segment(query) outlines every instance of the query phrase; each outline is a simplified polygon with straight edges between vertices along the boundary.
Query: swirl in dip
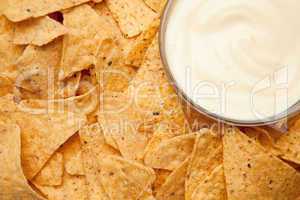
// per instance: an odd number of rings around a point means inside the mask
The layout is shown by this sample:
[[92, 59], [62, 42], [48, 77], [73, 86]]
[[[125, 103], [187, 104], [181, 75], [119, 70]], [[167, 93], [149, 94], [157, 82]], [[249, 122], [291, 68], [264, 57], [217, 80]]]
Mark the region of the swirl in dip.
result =
[[218, 0], [174, 0], [169, 12], [165, 35], [165, 49], [167, 61], [172, 74], [179, 87], [193, 102], [209, 112], [232, 120], [245, 121], [259, 121], [269, 119], [276, 115], [283, 113], [300, 99], [300, 0], [228, 0], [224, 1]]

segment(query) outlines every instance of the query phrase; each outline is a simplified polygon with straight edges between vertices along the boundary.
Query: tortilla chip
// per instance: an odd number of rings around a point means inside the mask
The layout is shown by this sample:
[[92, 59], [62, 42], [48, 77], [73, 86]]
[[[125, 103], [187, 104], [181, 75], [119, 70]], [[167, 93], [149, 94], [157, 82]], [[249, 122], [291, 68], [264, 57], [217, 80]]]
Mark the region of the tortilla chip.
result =
[[21, 146], [20, 129], [16, 124], [10, 123], [5, 122], [1, 120], [0, 123], [0, 157], [1, 161], [0, 170], [0, 199], [7, 200], [22, 199], [26, 199], [39, 200], [43, 198], [36, 194], [31, 188], [28, 184], [24, 176], [21, 165], [21, 158], [20, 160], [21, 152]]
[[167, 2], [167, 0], [144, 0], [147, 5], [151, 8], [158, 13], [162, 12], [163, 8], [164, 10], [165, 5]]
[[125, 92], [120, 94], [110, 93], [104, 93], [102, 96], [101, 108], [98, 119], [103, 128], [104, 134], [109, 144], [119, 149], [122, 154], [125, 158], [136, 160], [142, 160], [146, 146], [154, 131], [161, 122], [167, 122], [170, 126], [169, 128], [175, 132], [184, 132], [185, 128], [185, 118], [182, 107], [176, 94], [173, 89], [169, 84], [162, 65], [159, 54], [157, 37], [147, 52], [145, 61], [142, 67], [141, 67]]
[[137, 67], [140, 67], [144, 58], [145, 55], [148, 48], [151, 44], [154, 37], [155, 37], [158, 30], [159, 29], [160, 21], [161, 20], [157, 19], [152, 22], [147, 29], [138, 36], [134, 42], [126, 56], [125, 61], [126, 64], [129, 65]]
[[300, 183], [300, 174], [294, 169], [276, 157], [269, 153], [254, 141], [236, 129], [228, 129], [223, 137], [224, 155], [224, 169], [227, 186], [227, 191], [228, 199], [294, 199], [300, 195], [299, 185]]
[[154, 12], [145, 4], [143, 0], [133, 0], [129, 1], [125, 0], [106, 0], [107, 5], [110, 10], [112, 13], [115, 19], [118, 23], [121, 30], [126, 37], [129, 38], [139, 35], [140, 33], [144, 31], [155, 18], [158, 18], [158, 15]]
[[194, 191], [199, 184], [218, 166], [222, 163], [222, 140], [211, 131], [207, 131], [200, 134], [198, 134], [195, 143], [188, 168], [187, 176], [186, 181], [185, 199], [190, 200]]
[[9, 78], [5, 77], [4, 77], [0, 75], [0, 97], [3, 96], [4, 96], [10, 93], [13, 93], [14, 86], [12, 81]]
[[67, 175], [69, 174], [65, 172], [63, 178], [63, 184], [59, 186], [43, 186], [39, 185], [35, 182], [33, 182], [34, 186], [35, 186], [48, 198], [46, 199], [57, 200], [64, 200], [68, 199], [77, 200], [87, 200], [87, 190], [86, 186], [85, 177], [83, 176], [73, 176]]
[[78, 135], [77, 134], [73, 136], [61, 147], [60, 152], [64, 153], [63, 154], [64, 162], [64, 167], [66, 172], [70, 175], [82, 175], [86, 174], [84, 173], [82, 157], [81, 150], [81, 145], [80, 140]]
[[192, 200], [206, 199], [209, 200], [226, 200], [226, 192], [225, 183], [224, 170], [222, 165], [218, 166], [220, 167], [215, 168], [209, 176], [205, 178], [203, 182], [198, 185], [192, 195]]
[[280, 152], [280, 156], [285, 159], [291, 161], [295, 163], [300, 164], [300, 132], [298, 131], [291, 130], [284, 134], [277, 140], [276, 139], [275, 145], [279, 152]]
[[36, 94], [40, 98], [46, 99], [49, 98], [54, 98], [55, 94], [54, 94], [58, 84], [57, 79], [59, 67], [59, 63], [61, 58], [61, 53], [62, 43], [60, 39], [58, 39], [42, 47], [37, 47], [31, 45], [27, 46], [21, 57], [17, 61], [15, 65], [18, 73], [16, 77], [12, 77], [15, 81], [16, 86], [20, 87], [29, 91]]
[[65, 113], [37, 114], [33, 114], [21, 112], [17, 112], [12, 114], [12, 118], [16, 120], [21, 129], [22, 143], [22, 164], [25, 174], [28, 179], [32, 179], [42, 168], [48, 160], [59, 147], [73, 135], [84, 125], [86, 121], [85, 116], [69, 112]]
[[0, 15], [0, 74], [2, 74], [6, 71], [10, 72], [9, 66], [15, 63], [18, 58], [22, 53], [23, 51], [23, 47], [16, 45], [12, 43], [14, 32], [13, 34], [14, 27], [13, 23], [9, 22], [4, 16]]
[[7, 113], [13, 112], [17, 110], [17, 107], [14, 101], [14, 96], [12, 94], [8, 94], [4, 96], [1, 96], [0, 99], [0, 112]]
[[97, 199], [109, 200], [108, 196], [105, 192], [102, 184], [100, 178], [100, 173], [99, 169], [100, 169], [98, 158], [103, 155], [118, 155], [118, 152], [110, 146], [106, 144], [100, 125], [96, 123], [85, 127], [81, 129], [79, 133], [80, 135], [80, 139], [82, 146], [82, 151], [83, 163], [87, 184], [88, 191], [88, 195], [90, 200], [99, 200]]
[[63, 166], [63, 155], [60, 153], [55, 153], [48, 161], [43, 168], [36, 176], [34, 179], [34, 182], [42, 186], [58, 186], [62, 184], [63, 174], [64, 169]]
[[33, 0], [35, 1], [27, 0], [8, 0], [7, 5], [5, 10], [4, 8], [4, 15], [10, 20], [16, 22], [24, 20], [29, 18], [36, 17], [44, 16], [50, 13], [73, 7], [75, 6], [90, 1], [88, 0], [63, 0], [59, 1], [45, 0]]
[[144, 161], [147, 166], [158, 169], [174, 170], [181, 163], [190, 155], [193, 149], [194, 141], [195, 143], [196, 134], [186, 134], [188, 135], [184, 135], [172, 138], [172, 139], [161, 142], [157, 147], [148, 151], [145, 156]]
[[110, 33], [105, 29], [103, 29], [102, 24], [103, 20], [99, 16], [89, 5], [84, 4], [68, 11], [64, 12], [64, 19], [63, 24], [69, 29], [69, 33], [64, 37], [63, 44], [63, 55], [62, 59], [61, 64], [62, 69], [60, 73], [60, 81], [72, 75], [76, 72], [89, 68], [91, 65], [95, 64], [96, 56], [99, 48], [103, 40], [110, 37]]
[[123, 62], [122, 57], [122, 53], [119, 48], [117, 44], [112, 40], [104, 40], [99, 50], [99, 54], [97, 56], [97, 61], [95, 66], [95, 70], [97, 81], [101, 88], [101, 91], [107, 92], [122, 92], [127, 89], [130, 82], [136, 73], [135, 69], [129, 66], [125, 66], [122, 62]]
[[172, 171], [160, 169], [153, 169], [155, 170], [156, 178], [156, 179], [153, 185], [153, 193], [156, 195], [158, 191], [163, 184], [169, 176], [170, 175]]
[[15, 30], [14, 38], [13, 42], [20, 45], [31, 44], [35, 45], [40, 46], [44, 45], [54, 40], [54, 39], [67, 33], [67, 29], [62, 25], [58, 22], [54, 20], [47, 16], [43, 17], [34, 19], [30, 19], [26, 21], [18, 23], [16, 23]]
[[142, 165], [138, 163], [129, 161], [124, 159], [117, 156], [104, 156], [100, 161], [101, 170], [100, 175], [100, 179], [106, 192], [111, 199], [125, 200], [132, 199], [136, 199], [139, 197], [151, 186], [155, 179], [155, 174], [153, 170]]
[[189, 159], [188, 157], [184, 162], [179, 165], [169, 176], [164, 183], [159, 189], [156, 196], [157, 200], [167, 200], [165, 199], [172, 200], [180, 200], [184, 199], [185, 187], [185, 179], [187, 171]]

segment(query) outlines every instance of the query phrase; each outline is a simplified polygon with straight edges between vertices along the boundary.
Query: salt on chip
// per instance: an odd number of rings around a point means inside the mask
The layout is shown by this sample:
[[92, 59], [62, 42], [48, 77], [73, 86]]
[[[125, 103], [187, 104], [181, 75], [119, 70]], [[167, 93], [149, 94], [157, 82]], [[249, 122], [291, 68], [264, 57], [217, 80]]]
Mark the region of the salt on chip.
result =
[[80, 140], [78, 135], [77, 134], [73, 136], [60, 148], [60, 150], [58, 151], [62, 152], [64, 160], [64, 167], [66, 172], [70, 175], [84, 175], [83, 163], [81, 149], [81, 145]]
[[145, 156], [144, 159], [145, 164], [150, 167], [160, 169], [173, 170], [188, 157], [191, 153], [193, 149], [194, 141], [195, 143], [196, 134], [186, 134], [188, 135], [184, 135], [172, 138], [173, 139], [163, 141], [155, 148], [148, 151]]
[[76, 6], [89, 1], [90, 0], [62, 0], [58, 1], [46, 0], [33, 0], [35, 1], [27, 0], [8, 0], [7, 4], [3, 12], [6, 17], [10, 20], [15, 22], [22, 21], [29, 18], [34, 18], [47, 15], [47, 14], [51, 13]]
[[56, 38], [63, 35], [67, 33], [67, 30], [63, 25], [47, 16], [43, 17], [34, 19], [29, 19], [23, 22], [17, 23], [16, 23], [14, 31], [14, 38], [13, 42], [16, 44], [20, 45], [31, 44], [35, 45], [40, 46], [44, 45], [50, 42]]
[[185, 191], [185, 199], [190, 200], [192, 195], [196, 188], [203, 180], [206, 177], [218, 166], [222, 163], [222, 140], [211, 131], [208, 130], [198, 134], [195, 143], [188, 168], [186, 180]]
[[138, 35], [145, 30], [154, 19], [158, 18], [158, 15], [147, 6], [143, 0], [133, 0], [129, 1], [125, 0], [106, 0], [107, 5], [108, 7], [111, 11], [115, 19], [118, 23], [121, 30], [126, 37], [130, 38]]
[[198, 185], [192, 195], [192, 200], [206, 199], [211, 200], [226, 200], [226, 190], [224, 173], [223, 166], [221, 165], [219, 166], [213, 170], [211, 174], [203, 180], [203, 182]]
[[59, 76], [60, 80], [62, 80], [81, 70], [88, 69], [91, 65], [95, 64], [96, 56], [99, 48], [101, 44], [104, 39], [110, 38], [110, 34], [107, 30], [102, 28], [102, 19], [93, 8], [86, 4], [84, 4], [64, 12], [64, 25], [69, 29], [69, 33], [64, 37], [63, 42], [63, 54], [61, 64], [62, 69]]
[[188, 166], [189, 158], [188, 158], [183, 162], [168, 176], [166, 180], [163, 184], [158, 190], [156, 196], [157, 200], [167, 200], [165, 199], [172, 200], [180, 200], [184, 199], [185, 187], [185, 179], [187, 171]]
[[16, 112], [11, 114], [11, 117], [16, 120], [21, 129], [22, 145], [22, 164], [25, 174], [28, 179], [32, 179], [42, 168], [55, 151], [73, 135], [85, 124], [86, 120], [85, 116], [79, 114], [75, 114], [70, 112], [61, 113], [39, 114], [31, 114], [27, 112]]
[[80, 200], [84, 200], [88, 199], [87, 192], [85, 177], [83, 176], [72, 176], [67, 174], [69, 173], [64, 172], [63, 180], [63, 184], [59, 186], [42, 186], [33, 181], [33, 185], [44, 195], [49, 199], [54, 200], [64, 200], [69, 199]]
[[224, 171], [225, 173], [227, 193], [228, 199], [272, 199], [296, 199], [300, 194], [299, 186], [300, 182], [300, 174], [293, 168], [268, 152], [254, 141], [238, 130], [236, 129], [227, 129], [223, 138], [224, 156]]
[[[5, 122], [2, 119], [0, 122], [0, 157], [1, 161], [0, 170], [0, 199], [8, 200], [21, 199], [26, 199], [39, 200], [44, 199], [33, 191], [31, 187], [29, 186], [25, 177], [24, 176], [21, 165], [21, 140], [20, 129], [16, 124]], [[0, 113], [1, 116], [4, 113]]]
[[155, 175], [154, 171], [150, 168], [148, 168], [139, 163], [130, 161], [117, 156], [106, 156], [99, 160], [101, 169], [100, 174], [100, 179], [103, 185], [105, 191], [111, 199], [125, 200], [130, 199], [138, 199], [153, 183], [155, 179]]
[[44, 186], [58, 186], [62, 184], [63, 174], [64, 170], [63, 165], [63, 155], [60, 153], [57, 152], [53, 154], [53, 155], [47, 162], [45, 165], [37, 175], [35, 176], [33, 181], [39, 185]]

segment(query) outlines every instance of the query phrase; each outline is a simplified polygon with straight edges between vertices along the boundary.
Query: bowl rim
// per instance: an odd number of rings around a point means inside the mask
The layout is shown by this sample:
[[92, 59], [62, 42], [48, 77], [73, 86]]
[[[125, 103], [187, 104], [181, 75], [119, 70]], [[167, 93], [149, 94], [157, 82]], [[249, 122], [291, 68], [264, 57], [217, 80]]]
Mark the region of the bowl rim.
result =
[[168, 22], [169, 18], [169, 12], [172, 7], [173, 3], [178, 0], [168, 0], [162, 12], [160, 19], [160, 24], [158, 36], [159, 48], [161, 59], [168, 78], [180, 99], [182, 99], [186, 104], [190, 106], [198, 112], [214, 120], [231, 125], [238, 126], [243, 126], [247, 127], [258, 126], [271, 125], [286, 119], [294, 116], [300, 113], [300, 100], [283, 112], [267, 118], [260, 120], [240, 120], [229, 118], [213, 113], [199, 105], [194, 102], [184, 91], [179, 85], [176, 80], [173, 74], [167, 59], [165, 45], [165, 36]]

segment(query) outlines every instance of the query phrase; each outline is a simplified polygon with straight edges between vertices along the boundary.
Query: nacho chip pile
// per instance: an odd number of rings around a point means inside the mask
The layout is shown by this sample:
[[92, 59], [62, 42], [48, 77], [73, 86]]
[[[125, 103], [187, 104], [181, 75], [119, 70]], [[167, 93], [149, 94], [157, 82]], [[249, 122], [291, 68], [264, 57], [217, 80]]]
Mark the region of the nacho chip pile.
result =
[[172, 83], [168, 81], [159, 53], [158, 34], [160, 19], [166, 0], [7, 0], [0, 3], [0, 199], [7, 200], [166, 200], [248, 200], [294, 200], [300, 197], [300, 121], [297, 117], [289, 122], [290, 127], [285, 134], [269, 128], [256, 127], [239, 129], [225, 126], [198, 114], [182, 102], [173, 89]]

